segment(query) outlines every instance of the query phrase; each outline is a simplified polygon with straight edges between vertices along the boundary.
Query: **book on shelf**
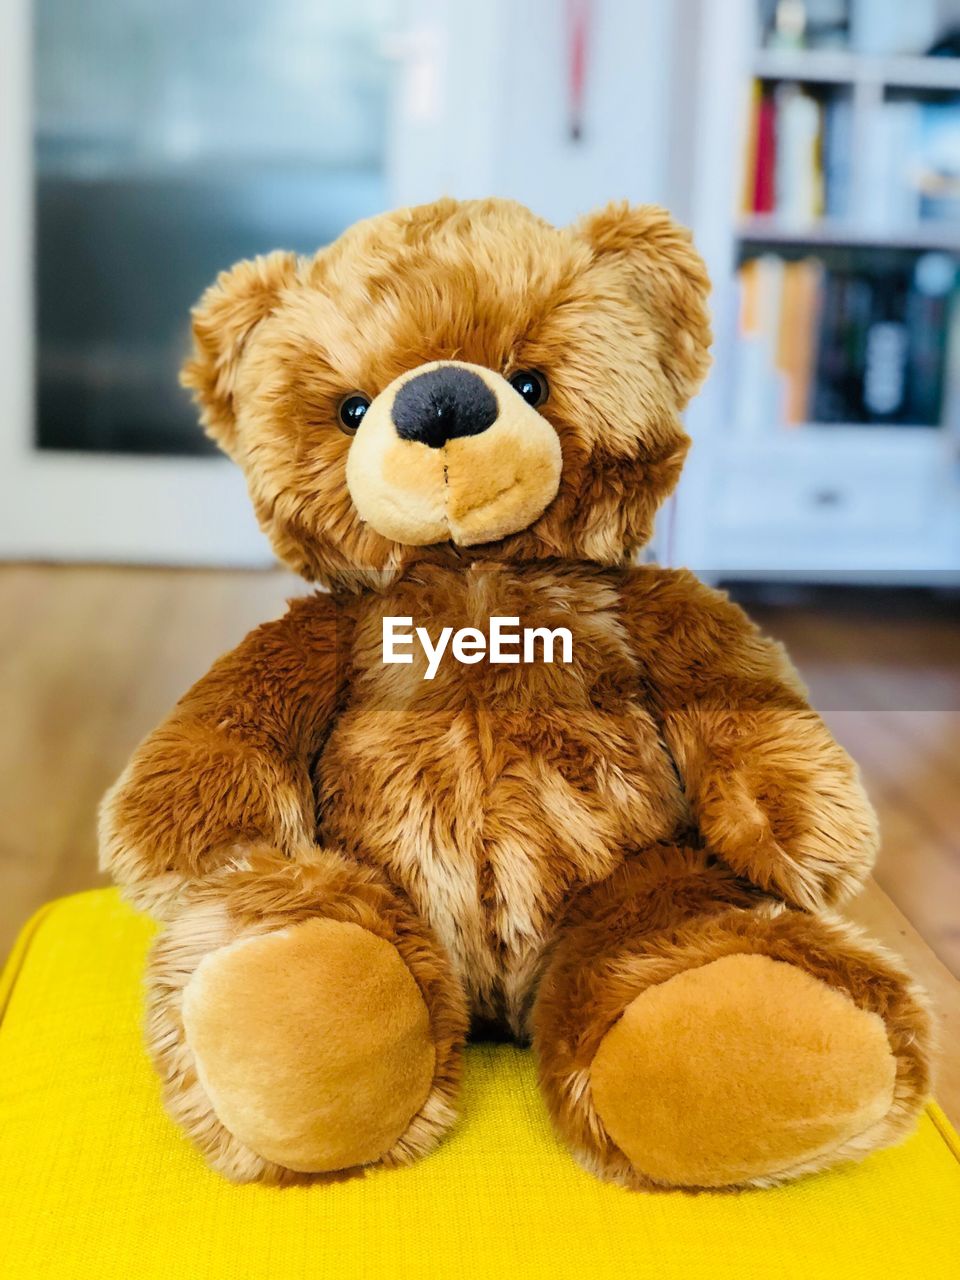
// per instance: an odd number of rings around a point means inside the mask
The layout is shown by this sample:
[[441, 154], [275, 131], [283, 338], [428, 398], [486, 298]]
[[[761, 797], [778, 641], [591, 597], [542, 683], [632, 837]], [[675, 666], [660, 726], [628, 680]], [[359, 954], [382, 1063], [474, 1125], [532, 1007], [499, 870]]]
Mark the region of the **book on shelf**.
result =
[[850, 0], [760, 0], [762, 26], [767, 47], [786, 50], [807, 49], [835, 49], [847, 47], [849, 42]]
[[821, 138], [822, 110], [819, 102], [794, 83], [782, 83], [777, 86], [774, 96], [774, 119], [777, 136], [775, 175], [775, 211], [787, 224], [803, 224], [822, 216], [824, 206]]
[[823, 281], [823, 264], [816, 257], [784, 264], [778, 342], [778, 366], [784, 377], [783, 420], [787, 426], [798, 426], [807, 420], [815, 368], [817, 337], [820, 322]]
[[864, 225], [875, 230], [893, 231], [914, 225], [919, 217], [918, 193], [911, 180], [911, 165], [916, 153], [916, 139], [921, 108], [918, 102], [907, 100], [889, 101], [868, 116], [864, 126], [861, 159], [861, 211]]
[[765, 47], [782, 50], [813, 49], [850, 50], [876, 56], [924, 54], [934, 41], [949, 17], [942, 0], [759, 0], [760, 23]]
[[769, 254], [747, 260], [741, 267], [738, 275], [739, 297], [739, 323], [734, 409], [734, 420], [740, 433], [748, 435], [760, 434], [768, 430], [770, 421], [780, 421], [782, 392], [776, 361], [779, 326], [780, 297], [782, 288], [783, 259]]
[[923, 103], [916, 124], [916, 144], [912, 175], [919, 196], [919, 216], [923, 219], [950, 222], [960, 226], [960, 104], [955, 100], [948, 103]]
[[748, 214], [776, 214], [789, 223], [804, 225], [822, 216], [825, 206], [825, 189], [823, 167], [824, 145], [824, 109], [822, 103], [794, 83], [786, 82], [772, 86], [764, 82], [756, 82], [752, 98], [745, 163], [744, 212]]
[[753, 436], [806, 423], [939, 426], [949, 385], [946, 373], [949, 352], [960, 350], [960, 339], [952, 332], [960, 321], [957, 263], [947, 255], [930, 253], [875, 269], [832, 263], [814, 255], [790, 261], [770, 252], [746, 258], [738, 272], [739, 310], [733, 412], [739, 434]]
[[752, 178], [748, 208], [757, 213], [773, 213], [776, 202], [775, 189], [776, 165], [775, 105], [773, 95], [762, 91], [759, 82], [755, 82], [754, 119], [753, 136], [751, 140]]
[[739, 270], [739, 331], [734, 418], [742, 434], [754, 435], [768, 433], [772, 424], [798, 425], [806, 420], [811, 391], [823, 272], [821, 263], [816, 259], [788, 262], [778, 255], [767, 254], [747, 260]]
[[949, 355], [953, 329], [960, 317], [958, 310], [957, 264], [950, 256], [942, 254], [925, 254], [917, 260], [906, 304], [906, 325], [911, 337], [911, 361], [907, 392], [906, 418], [921, 423], [945, 419], [950, 369]]
[[775, 215], [785, 228], [795, 227], [799, 232], [825, 215], [837, 222], [852, 220], [864, 231], [903, 235], [923, 222], [938, 221], [960, 227], [960, 99], [930, 101], [914, 97], [891, 96], [862, 117], [855, 140], [854, 106], [848, 92], [832, 92], [819, 99], [793, 82], [754, 82], [744, 158], [743, 211], [747, 216]]
[[854, 147], [853, 103], [847, 94], [834, 94], [826, 100], [824, 108], [821, 147], [824, 193], [824, 213], [830, 218], [841, 220], [850, 216], [853, 206], [852, 179], [852, 162]]
[[[945, 429], [954, 440], [960, 440], [960, 290], [955, 290], [949, 302], [949, 310], [944, 354], [942, 420]], [[954, 464], [960, 475], [960, 458]]]
[[946, 15], [941, 12], [942, 0], [850, 0], [850, 47], [857, 52], [877, 56], [902, 55], [922, 55], [934, 41]]
[[960, 102], [932, 102], [904, 99], [887, 101], [869, 118], [864, 136], [862, 201], [864, 218], [868, 224], [894, 231], [920, 222], [941, 221], [960, 225]]

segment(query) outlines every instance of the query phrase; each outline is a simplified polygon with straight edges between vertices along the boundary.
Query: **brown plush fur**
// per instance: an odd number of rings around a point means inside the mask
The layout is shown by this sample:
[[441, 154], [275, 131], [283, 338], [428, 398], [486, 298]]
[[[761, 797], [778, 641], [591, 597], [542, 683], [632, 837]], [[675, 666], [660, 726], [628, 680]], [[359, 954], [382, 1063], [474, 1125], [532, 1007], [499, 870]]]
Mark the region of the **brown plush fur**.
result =
[[[149, 1046], [162, 1080], [167, 1110], [182, 1124], [213, 1166], [236, 1181], [258, 1180], [282, 1184], [304, 1180], [305, 1172], [280, 1165], [247, 1146], [220, 1121], [201, 1080], [184, 1029], [183, 994], [203, 962], [244, 939], [274, 936], [320, 918], [355, 926], [393, 945], [415, 981], [429, 1015], [434, 1061], [431, 1090], [403, 1133], [381, 1159], [384, 1164], [403, 1164], [431, 1149], [453, 1122], [461, 1064], [459, 1051], [467, 1030], [467, 1012], [462, 989], [430, 931], [376, 870], [317, 848], [292, 860], [278, 850], [257, 849], [222, 878], [193, 883], [174, 921], [156, 942], [150, 961], [147, 1033]], [[274, 1073], [282, 1071], [284, 1063], [274, 1060]], [[270, 1081], [263, 1081], [268, 1102]]]
[[[613, 206], [561, 231], [507, 201], [441, 202], [362, 222], [310, 261], [279, 253], [224, 274], [194, 313], [195, 351], [185, 370], [209, 431], [245, 470], [255, 508], [280, 557], [333, 590], [297, 603], [219, 662], [140, 748], [102, 806], [102, 859], [135, 901], [170, 922], [151, 959], [149, 1038], [170, 1109], [214, 1164], [233, 1178], [287, 1181], [310, 1175], [302, 1155], [273, 1161], [255, 1126], [244, 1141], [223, 1121], [255, 1110], [271, 1135], [310, 1134], [316, 1173], [327, 1169], [329, 1152], [298, 1106], [329, 1114], [331, 1133], [351, 1114], [343, 1064], [325, 1037], [395, 1062], [396, 1036], [417, 1036], [417, 1013], [377, 1042], [374, 1018], [346, 1033], [335, 1001], [310, 1003], [310, 982], [339, 971], [303, 926], [323, 920], [358, 926], [393, 947], [424, 998], [434, 1075], [420, 1109], [381, 1160], [391, 1164], [425, 1151], [451, 1123], [466, 1018], [497, 1021], [536, 1044], [545, 1095], [559, 1129], [590, 1168], [632, 1186], [764, 1184], [867, 1153], [907, 1132], [928, 1089], [928, 1020], [922, 1000], [898, 965], [826, 910], [860, 885], [876, 853], [876, 826], [853, 765], [809, 707], [788, 659], [725, 598], [683, 572], [629, 568], [629, 553], [648, 538], [655, 510], [676, 482], [688, 443], [677, 416], [707, 370], [706, 274], [688, 239], [660, 209]], [[506, 426], [446, 443], [394, 448], [389, 407], [410, 373], [435, 362], [479, 367], [507, 420], [559, 441], [562, 469], [552, 490]], [[421, 652], [409, 666], [382, 663], [384, 616], [410, 616], [435, 639], [442, 627], [486, 629], [495, 614], [573, 633], [571, 664], [459, 665], [448, 656], [428, 681]], [[748, 1070], [755, 1102], [719, 1107], [712, 1132], [728, 1155], [699, 1175], [678, 1146], [657, 1165], [630, 1099], [653, 1087], [667, 1113], [694, 1109], [709, 1128], [710, 1059], [722, 1038], [727, 1071]], [[792, 1074], [785, 1044], [804, 1052], [830, 1041], [836, 1125], [799, 1141], [805, 1111], [824, 1102]], [[700, 1029], [691, 1021], [691, 991], [708, 992], [708, 972], [740, 975]], [[531, 418], [508, 379], [526, 368], [545, 374], [550, 396]], [[358, 390], [373, 402], [353, 441], [336, 424], [341, 399]], [[659, 1088], [674, 1033], [693, 1057], [685, 1083]], [[804, 1025], [791, 1042], [787, 998], [757, 1000], [748, 975], [765, 991], [804, 992]], [[279, 954], [297, 955], [271, 1032], [270, 999]], [[662, 1047], [631, 1051], [628, 1030], [654, 1011]], [[244, 1064], [242, 1042], [227, 1031], [234, 1019], [269, 1040]], [[381, 1136], [398, 1123], [394, 1097], [368, 1123]], [[443, 542], [416, 542], [434, 518], [449, 531]], [[729, 1028], [750, 1022], [739, 1066]], [[384, 536], [389, 508], [410, 542]], [[405, 988], [391, 960], [382, 982]], [[270, 1079], [288, 1082], [272, 1105]], [[376, 502], [360, 495], [375, 473]], [[371, 1161], [380, 1138], [356, 1149]], [[469, 510], [469, 529], [449, 515]]]
[[[896, 960], [830, 912], [815, 916], [792, 909], [747, 885], [706, 852], [664, 845], [641, 860], [628, 862], [615, 875], [574, 901], [554, 942], [540, 986], [534, 1021], [542, 1085], [558, 1127], [587, 1166], [629, 1186], [655, 1186], [658, 1181], [632, 1164], [614, 1144], [597, 1111], [592, 1095], [591, 1068], [602, 1041], [634, 999], [648, 988], [726, 957], [759, 955], [793, 965], [847, 996], [857, 1008], [882, 1017], [895, 1067], [892, 1101], [882, 1116], [860, 1132], [821, 1151], [815, 1142], [807, 1155], [785, 1162], [775, 1173], [768, 1170], [726, 1178], [718, 1167], [709, 1185], [769, 1185], [863, 1154], [903, 1137], [913, 1125], [918, 1104], [929, 1089], [930, 1020], [924, 997]], [[694, 1081], [684, 1103], [687, 1108], [709, 1107], [710, 1088], [715, 1086], [717, 1039], [706, 1031], [690, 1038], [699, 1047], [695, 1069], [710, 1074]], [[748, 1058], [752, 1089], [729, 1101], [746, 1107], [740, 1118], [745, 1132], [756, 1118], [757, 1101], [769, 1099], [762, 1072], [781, 1070], [776, 1060]], [[783, 1036], [796, 1033], [797, 1009], [769, 1006], [764, 1015]], [[739, 1166], [743, 1153], [731, 1142], [726, 1153], [732, 1166]], [[829, 1042], [829, 1023], [810, 1027]], [[794, 1097], [807, 1087], [807, 1078], [798, 1075]], [[756, 1134], [751, 1133], [743, 1147], [750, 1149]]]

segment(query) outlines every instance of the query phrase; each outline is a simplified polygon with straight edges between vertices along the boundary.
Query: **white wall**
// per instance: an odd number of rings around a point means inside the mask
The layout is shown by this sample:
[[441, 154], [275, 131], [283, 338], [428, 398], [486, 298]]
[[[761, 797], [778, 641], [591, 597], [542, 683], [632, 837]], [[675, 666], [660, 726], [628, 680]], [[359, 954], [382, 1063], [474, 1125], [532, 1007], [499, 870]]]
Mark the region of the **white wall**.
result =
[[445, 193], [461, 197], [494, 194], [515, 197], [558, 224], [612, 198], [671, 203], [669, 159], [674, 118], [671, 69], [678, 22], [688, 7], [685, 0], [594, 0], [588, 50], [582, 140], [574, 143], [569, 138], [567, 5], [560, 0], [489, 0], [480, 4], [459, 0], [409, 0], [395, 127], [393, 190], [397, 203], [416, 203]]

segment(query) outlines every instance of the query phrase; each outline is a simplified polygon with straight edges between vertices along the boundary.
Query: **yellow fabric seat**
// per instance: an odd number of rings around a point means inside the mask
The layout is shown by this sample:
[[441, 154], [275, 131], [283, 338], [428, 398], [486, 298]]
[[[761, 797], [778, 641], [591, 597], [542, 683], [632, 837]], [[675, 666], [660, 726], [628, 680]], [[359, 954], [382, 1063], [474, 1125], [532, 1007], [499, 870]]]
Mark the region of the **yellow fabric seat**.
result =
[[960, 1146], [938, 1108], [929, 1107], [915, 1136], [897, 1149], [783, 1189], [734, 1195], [638, 1194], [600, 1183], [579, 1168], [554, 1137], [539, 1098], [530, 1054], [508, 1046], [480, 1046], [469, 1050], [461, 1122], [439, 1150], [413, 1167], [331, 1185], [283, 1190], [232, 1186], [209, 1170], [164, 1114], [141, 1040], [141, 971], [153, 927], [105, 890], [54, 901], [30, 922], [8, 964], [0, 992], [0, 1276], [7, 1280], [71, 1277], [207, 1280], [314, 1277], [464, 1280], [495, 1276], [634, 1280], [641, 1277], [753, 1278], [922, 1276], [937, 1280], [960, 1275]]

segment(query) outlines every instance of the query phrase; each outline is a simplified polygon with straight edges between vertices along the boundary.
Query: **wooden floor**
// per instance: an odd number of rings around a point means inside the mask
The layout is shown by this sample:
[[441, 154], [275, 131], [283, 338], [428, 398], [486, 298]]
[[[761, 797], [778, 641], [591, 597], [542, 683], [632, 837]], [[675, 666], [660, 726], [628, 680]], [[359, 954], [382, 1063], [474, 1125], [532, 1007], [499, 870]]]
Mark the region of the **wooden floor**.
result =
[[960, 600], [871, 593], [862, 595], [845, 593], [774, 608], [745, 605], [768, 632], [783, 640], [809, 686], [812, 699], [838, 739], [858, 761], [881, 822], [882, 847], [875, 878], [955, 975], [960, 976]]
[[[284, 574], [8, 566], [0, 568], [0, 783], [5, 821], [0, 829], [0, 956], [29, 912], [48, 898], [101, 883], [95, 868], [95, 808], [99, 796], [121, 768], [133, 747], [218, 654], [235, 644], [255, 624], [281, 612], [286, 598], [306, 588]], [[954, 975], [960, 975], [960, 633], [956, 603], [932, 600], [920, 608], [900, 597], [845, 595], [751, 608], [769, 632], [785, 640], [834, 732], [859, 760], [882, 822], [884, 847], [876, 878], [894, 905], [872, 891], [851, 911], [931, 972], [926, 981], [947, 991], [945, 975], [896, 908]]]

